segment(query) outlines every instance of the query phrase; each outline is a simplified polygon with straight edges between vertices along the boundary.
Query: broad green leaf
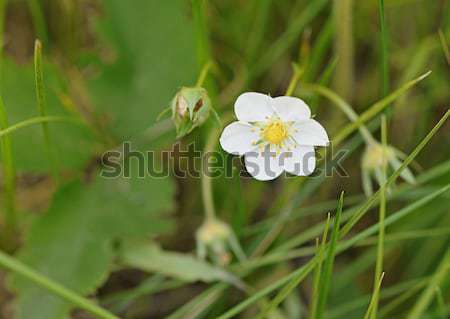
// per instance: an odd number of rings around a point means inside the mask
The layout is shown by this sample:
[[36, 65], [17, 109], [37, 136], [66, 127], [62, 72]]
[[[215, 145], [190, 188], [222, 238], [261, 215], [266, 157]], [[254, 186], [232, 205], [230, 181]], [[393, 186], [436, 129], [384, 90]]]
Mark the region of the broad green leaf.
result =
[[[19, 65], [6, 57], [2, 62], [2, 79], [0, 87], [4, 100], [5, 107], [9, 121], [9, 125], [34, 117], [38, 116], [34, 77], [34, 69], [31, 61], [25, 65]], [[95, 140], [90, 130], [86, 127], [79, 125], [73, 125], [65, 123], [49, 123], [50, 136], [63, 169], [79, 169], [83, 167], [95, 152], [96, 148]], [[43, 137], [42, 129], [39, 125], [20, 130], [11, 135], [14, 156], [17, 169], [39, 173], [48, 172], [50, 168]], [[47, 104], [47, 115], [77, 116], [65, 109], [60, 102], [56, 94], [64, 93], [56, 68], [48, 64], [44, 64], [44, 81]]]
[[189, 254], [165, 251], [156, 245], [151, 243], [142, 242], [138, 243], [128, 243], [121, 249], [120, 258], [121, 263], [128, 267], [137, 268], [149, 272], [160, 274], [187, 282], [204, 281], [202, 282], [224, 281], [230, 283], [239, 285], [237, 278], [223, 269], [212, 265]]
[[[146, 235], [166, 230], [169, 222], [158, 214], [171, 208], [173, 188], [169, 179], [129, 178], [106, 179], [98, 176], [90, 183], [75, 181], [63, 187], [57, 192], [49, 210], [46, 214], [38, 218], [32, 226], [19, 255], [23, 261], [45, 275], [84, 295], [92, 293], [107, 277], [113, 257], [112, 242], [123, 237]], [[52, 319], [67, 318], [70, 309], [70, 305], [19, 277], [13, 277], [13, 288], [17, 292], [16, 309], [17, 318]]]
[[188, 17], [189, 9], [188, 2], [181, 0], [162, 1], [156, 0], [134, 0], [132, 4], [126, 1], [118, 0], [103, 0], [104, 15], [99, 22], [98, 29], [106, 48], [115, 59], [111, 62], [106, 62], [99, 66], [99, 75], [89, 80], [89, 86], [95, 105], [100, 112], [104, 113], [108, 121], [110, 131], [120, 140], [128, 138], [133, 135], [140, 132], [154, 123], [159, 113], [168, 106], [173, 96], [182, 85], [192, 85], [195, 80], [196, 72], [195, 42], [192, 24]]

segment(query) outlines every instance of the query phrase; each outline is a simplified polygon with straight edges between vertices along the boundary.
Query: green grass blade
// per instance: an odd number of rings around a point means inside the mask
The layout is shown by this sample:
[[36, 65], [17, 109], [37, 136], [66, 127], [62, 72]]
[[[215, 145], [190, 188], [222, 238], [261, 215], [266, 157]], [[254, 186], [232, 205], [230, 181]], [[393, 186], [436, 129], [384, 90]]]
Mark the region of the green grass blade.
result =
[[441, 29], [437, 32], [439, 32], [439, 36], [441, 44], [442, 47], [445, 55], [445, 57], [449, 66], [450, 66], [450, 51], [446, 40], [445, 35], [442, 31]]
[[313, 291], [311, 304], [310, 309], [310, 318], [315, 318], [317, 311], [319, 292], [320, 282], [322, 274], [323, 254], [326, 248], [326, 239], [329, 227], [330, 215], [328, 213], [326, 223], [323, 234], [321, 243], [317, 245], [317, 254], [318, 262], [315, 268], [313, 279]]
[[[314, 92], [325, 97], [331, 101], [347, 116], [349, 120], [355, 123], [359, 121], [358, 114], [354, 110], [349, 103], [346, 102], [346, 101], [333, 91], [321, 85], [309, 84], [305, 84], [303, 87], [307, 90]], [[366, 143], [369, 143], [375, 140], [372, 135], [365, 125], [362, 123], [358, 128], [360, 132]]]
[[335, 26], [334, 47], [335, 53], [333, 54], [339, 58], [334, 79], [334, 85], [338, 94], [351, 101], [354, 95], [354, 52], [353, 17], [353, 0], [333, 0], [333, 9]]
[[[44, 88], [43, 74], [42, 67], [42, 45], [40, 41], [36, 39], [35, 43], [34, 58], [35, 76], [36, 94], [38, 110], [40, 116], [43, 117], [47, 116]], [[57, 154], [55, 146], [53, 147], [47, 122], [41, 122], [44, 139], [53, 177], [56, 183], [58, 183], [60, 178], [59, 173], [59, 167], [60, 167]]]
[[315, 318], [320, 319], [324, 317], [325, 309], [329, 291], [331, 285], [332, 273], [336, 251], [337, 243], [339, 236], [339, 231], [341, 216], [342, 214], [344, 193], [342, 192], [339, 199], [337, 211], [334, 221], [334, 225], [327, 253], [327, 256], [324, 263], [323, 273], [320, 280], [320, 285], [318, 303], [318, 307], [317, 314]]
[[[341, 194], [340, 200], [338, 205], [337, 214], [335, 218], [335, 222], [331, 239], [327, 252], [327, 256], [324, 262], [323, 272], [320, 277], [320, 286], [318, 291], [319, 293], [317, 305], [317, 314], [316, 318], [319, 318], [323, 308], [324, 308], [329, 286], [329, 282], [331, 279], [331, 275], [335, 252], [336, 245], [339, 232], [339, 226], [342, 209], [343, 199], [343, 194]], [[283, 302], [292, 291], [304, 278], [306, 274], [300, 271], [297, 276], [293, 277], [290, 281], [274, 298], [265, 308], [257, 318], [264, 318], [282, 302]], [[321, 252], [317, 257], [317, 263], [314, 267], [319, 267], [322, 262], [324, 245], [326, 240], [329, 226], [329, 219], [328, 219], [322, 240], [322, 247]]]
[[40, 5], [39, 0], [29, 0], [28, 3], [33, 23], [34, 26], [36, 30], [38, 37], [42, 39], [44, 43], [44, 44], [48, 45], [49, 44], [49, 40], [47, 28], [45, 21], [45, 18], [42, 9]]
[[72, 117], [58, 116], [42, 116], [40, 117], [36, 117], [25, 120], [12, 125], [0, 130], [0, 137], [6, 136], [20, 129], [37, 124], [47, 123], [54, 122], [59, 122], [70, 123], [80, 125], [86, 125], [81, 121]]
[[420, 319], [429, 306], [432, 301], [435, 291], [435, 287], [441, 285], [439, 284], [447, 278], [447, 274], [450, 268], [450, 249], [447, 250], [438, 267], [435, 273], [427, 286], [410, 311], [408, 315], [408, 319]]
[[368, 308], [366, 313], [364, 317], [364, 319], [369, 319], [373, 312], [375, 305], [377, 299], [378, 301], [379, 294], [381, 287], [382, 282], [384, 275], [384, 273], [382, 273], [379, 280], [376, 285], [374, 292], [373, 292], [371, 300]]
[[248, 41], [246, 49], [246, 58], [249, 63], [252, 63], [257, 55], [262, 43], [264, 39], [264, 36], [270, 15], [271, 7], [274, 0], [253, 0], [252, 7], [255, 11], [255, 17], [251, 28], [248, 37]]
[[339, 144], [347, 137], [356, 129], [390, 105], [394, 101], [401, 96], [411, 88], [431, 74], [431, 71], [429, 71], [415, 79], [408, 82], [395, 91], [390, 94], [386, 97], [379, 101], [374, 104], [361, 114], [357, 121], [354, 122], [343, 128], [340, 132], [332, 141], [335, 145]]
[[[3, 202], [5, 230], [3, 234], [0, 234], [0, 239], [6, 248], [10, 248], [14, 246], [13, 239], [17, 229], [17, 223], [15, 199], [16, 191], [16, 174], [12, 149], [12, 143], [9, 137], [6, 136], [0, 139], [0, 148], [2, 156], [1, 160], [3, 168], [3, 176], [4, 198]], [[2, 74], [4, 31], [6, 1], [0, 1], [0, 77]], [[8, 127], [8, 119], [2, 96], [0, 96], [0, 131]]]
[[385, 305], [383, 307], [379, 312], [380, 317], [384, 318], [395, 309], [411, 298], [411, 297], [415, 295], [425, 286], [427, 285], [428, 279], [423, 279], [415, 284], [415, 285], [411, 287], [390, 301]]
[[[232, 308], [217, 318], [220, 319], [225, 319], [232, 318], [262, 298], [291, 281], [293, 278], [298, 277], [302, 280], [317, 266], [319, 259], [315, 256], [303, 266], [291, 273], [260, 290], [253, 295]], [[422, 198], [398, 211], [398, 212], [386, 218], [385, 226], [392, 224], [411, 213], [420, 207], [430, 202], [446, 192], [450, 189], [450, 183], [429, 195]], [[376, 224], [361, 232], [351, 239], [337, 246], [337, 253], [340, 253], [348, 249], [358, 242], [363, 240], [376, 233], [380, 225]]]
[[8, 121], [2, 97], [0, 96], [0, 146], [2, 157], [4, 192], [4, 196], [5, 228], [4, 234], [1, 238], [4, 242], [5, 247], [9, 247], [13, 246], [13, 239], [17, 229], [17, 223], [15, 199], [16, 191], [16, 174], [12, 150], [11, 138], [8, 136], [2, 136], [1, 132], [8, 127]]
[[[439, 121], [427, 135], [410, 154], [403, 162], [401, 166], [390, 176], [384, 185], [386, 188], [393, 184], [399, 176], [403, 170], [403, 169], [407, 167], [422, 150], [429, 142], [432, 138], [442, 126], [450, 115], [450, 110], [448, 110]], [[341, 237], [346, 236], [353, 227], [364, 215], [380, 196], [380, 190], [379, 190], [368, 199], [358, 212], [355, 213], [350, 220], [346, 223], [342, 229], [341, 233]]]
[[382, 80], [381, 79], [382, 96], [384, 97], [388, 95], [390, 83], [389, 85], [389, 61], [388, 32], [385, 21], [385, 17], [384, 0], [379, 0], [378, 2], [379, 4], [380, 34], [381, 51], [380, 60]]
[[223, 283], [220, 283], [209, 288], [178, 309], [173, 313], [168, 316], [167, 319], [197, 318], [201, 314], [214, 304], [218, 300], [221, 295], [226, 289], [227, 285]]
[[[448, 184], [443, 187], [430, 194], [427, 196], [423, 197], [398, 211], [385, 219], [385, 227], [390, 225], [405, 217], [419, 208], [435, 199], [446, 192], [450, 189], [450, 184]], [[378, 223], [362, 231], [357, 234], [350, 239], [342, 243], [338, 248], [339, 251], [343, 251], [349, 248], [358, 242], [365, 239], [379, 231], [380, 224]]]
[[[327, 19], [326, 23], [321, 29], [320, 34], [319, 34], [311, 51], [309, 62], [306, 68], [305, 75], [304, 77], [305, 81], [312, 81], [316, 77], [319, 72], [320, 67], [325, 63], [324, 59], [326, 56], [327, 51], [330, 47], [334, 32], [334, 20], [331, 14]], [[323, 74], [327, 73], [324, 70]]]
[[211, 60], [211, 52], [208, 33], [206, 20], [204, 12], [205, 12], [205, 0], [192, 0], [192, 12], [194, 21], [195, 29], [195, 34], [197, 50], [197, 61], [200, 68], [204, 65]]
[[309, 3], [309, 4], [301, 14], [276, 41], [263, 55], [257, 62], [254, 68], [250, 73], [249, 78], [254, 78], [260, 75], [276, 61], [298, 38], [298, 36], [305, 27], [325, 8], [329, 1], [330, 0], [317, 0]]
[[435, 287], [435, 291], [438, 307], [438, 313], [440, 314], [441, 318], [442, 319], [446, 319], [445, 302], [443, 297], [442, 292], [439, 286], [437, 286]]
[[[377, 256], [375, 269], [374, 284], [374, 292], [373, 290], [374, 300], [373, 307], [370, 318], [374, 319], [377, 317], [378, 305], [378, 299], [379, 293], [376, 293], [377, 285], [381, 280], [383, 269], [385, 230], [386, 201], [386, 187], [383, 183], [380, 188], [380, 194], [379, 217], [379, 229], [377, 247]], [[386, 116], [383, 114], [381, 124], [381, 138], [383, 147], [386, 149], [387, 145], [387, 131]], [[382, 170], [383, 180], [386, 180], [386, 169], [388, 164], [387, 162], [383, 164]]]
[[14, 258], [0, 251], [0, 266], [8, 270], [18, 274], [26, 278], [41, 287], [72, 304], [102, 319], [119, 319], [117, 317], [105, 309], [102, 308], [87, 299], [82, 297], [58, 283], [46, 277]]

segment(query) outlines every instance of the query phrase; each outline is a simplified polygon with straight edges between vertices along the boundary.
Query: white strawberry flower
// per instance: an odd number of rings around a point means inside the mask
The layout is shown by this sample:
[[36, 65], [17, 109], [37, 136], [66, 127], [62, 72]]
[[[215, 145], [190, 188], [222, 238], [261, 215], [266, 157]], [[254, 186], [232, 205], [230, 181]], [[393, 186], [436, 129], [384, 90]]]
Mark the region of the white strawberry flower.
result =
[[272, 97], [261, 93], [249, 92], [239, 96], [235, 103], [234, 111], [238, 121], [231, 123], [224, 129], [220, 138], [220, 143], [223, 149], [229, 153], [245, 156], [245, 165], [249, 173], [258, 180], [271, 180], [276, 178], [285, 171], [298, 176], [307, 176], [314, 172], [316, 163], [314, 146], [328, 146], [329, 138], [323, 126], [311, 118], [311, 112], [307, 104], [298, 98], [288, 96]]

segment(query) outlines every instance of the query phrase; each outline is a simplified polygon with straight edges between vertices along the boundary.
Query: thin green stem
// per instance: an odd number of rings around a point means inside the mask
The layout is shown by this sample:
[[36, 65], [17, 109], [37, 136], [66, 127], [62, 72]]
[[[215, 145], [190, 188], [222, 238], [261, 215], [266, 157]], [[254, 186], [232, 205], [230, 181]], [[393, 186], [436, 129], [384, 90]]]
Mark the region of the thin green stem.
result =
[[320, 288], [322, 274], [323, 256], [326, 249], [327, 234], [329, 229], [329, 225], [331, 216], [328, 212], [326, 222], [320, 246], [318, 244], [318, 238], [316, 246], [318, 246], [316, 255], [318, 256], [319, 261], [315, 267], [315, 271], [313, 275], [313, 291], [312, 300], [310, 308], [310, 318], [316, 318], [317, 310], [319, 302]]
[[[38, 111], [40, 116], [45, 117], [47, 114], [45, 97], [43, 76], [42, 65], [42, 45], [40, 41], [36, 39], [35, 44], [34, 58], [36, 94]], [[48, 123], [43, 121], [41, 124], [45, 143], [51, 169], [52, 174], [55, 182], [59, 183], [59, 169], [60, 165], [57, 159], [56, 149], [52, 146]]]
[[9, 136], [2, 136], [1, 132], [8, 127], [8, 120], [2, 97], [0, 95], [0, 143], [2, 158], [4, 181], [4, 198], [5, 224], [4, 239], [6, 247], [12, 246], [13, 238], [17, 231], [17, 220], [15, 203], [16, 179], [16, 172], [13, 157], [11, 140]]
[[381, 57], [380, 61], [382, 78], [381, 84], [382, 90], [382, 96], [384, 97], [388, 95], [390, 83], [389, 85], [389, 67], [388, 44], [388, 33], [385, 21], [385, 17], [384, 0], [379, 0], [379, 7], [380, 29], [381, 53]]
[[99, 318], [106, 319], [118, 319], [118, 317], [106, 310], [100, 307], [87, 299], [82, 297], [73, 291], [54, 281], [44, 276], [28, 266], [11, 256], [1, 251], [0, 252], [0, 265], [6, 269], [22, 276], [39, 286], [43, 288], [76, 306], [94, 315]]
[[[429, 142], [432, 138], [442, 126], [450, 115], [450, 110], [448, 110], [444, 115], [428, 134], [426, 136], [417, 146], [403, 162], [401, 166], [390, 176], [384, 184], [386, 188], [393, 184], [400, 175], [403, 170], [407, 167]], [[341, 237], [347, 235], [353, 227], [364, 215], [367, 211], [376, 201], [379, 197], [381, 192], [379, 189], [375, 194], [370, 197], [364, 204], [352, 217], [343, 227], [341, 233]]]
[[286, 96], [291, 96], [295, 90], [298, 84], [298, 82], [303, 72], [303, 70], [295, 63], [293, 63], [293, 74], [290, 81], [287, 89], [285, 93]]
[[[293, 210], [293, 205], [288, 205], [282, 212], [274, 223], [270, 230], [266, 233], [252, 253], [250, 257], [254, 258], [263, 254], [270, 246], [276, 239], [283, 229], [285, 224], [289, 218]], [[290, 96], [295, 90], [297, 86], [299, 80], [303, 73], [303, 69], [299, 68], [294, 62], [293, 67], [293, 74], [285, 94], [286, 96]], [[305, 181], [302, 177], [301, 181]]]
[[335, 38], [334, 36], [335, 56], [339, 57], [336, 71], [335, 82], [336, 91], [347, 100], [352, 100], [354, 87], [354, 56], [353, 31], [353, 0], [333, 0], [333, 7], [335, 26]]
[[[209, 157], [204, 157], [202, 165], [204, 165], [201, 179], [202, 195], [203, 204], [205, 211], [205, 216], [207, 220], [212, 220], [216, 218], [216, 214], [214, 204], [213, 194], [212, 187], [212, 181], [210, 176], [205, 173], [207, 163], [203, 162]], [[213, 129], [209, 136], [204, 150], [205, 154], [210, 152], [214, 150], [217, 144], [217, 139], [218, 141], [220, 130]]]
[[443, 297], [442, 292], [439, 286], [436, 286], [435, 289], [435, 293], [437, 301], [438, 307], [438, 313], [440, 314], [441, 318], [441, 319], [445, 319], [446, 318], [445, 307], [445, 302]]
[[205, 65], [211, 58], [211, 51], [209, 42], [209, 38], [206, 21], [205, 14], [205, 10], [204, 6], [205, 0], [192, 0], [192, 12], [194, 21], [195, 29], [195, 34], [197, 49], [197, 59], [199, 66]]
[[415, 79], [408, 82], [392, 93], [386, 97], [372, 105], [371, 107], [361, 114], [357, 121], [348, 125], [341, 130], [333, 140], [334, 145], [338, 144], [351, 134], [354, 130], [383, 110], [387, 107], [395, 100], [401, 96], [411, 88], [431, 74], [431, 71], [429, 71]]
[[[4, 180], [4, 199], [5, 225], [4, 238], [0, 238], [4, 241], [5, 246], [9, 248], [9, 247], [13, 246], [14, 235], [17, 230], [17, 223], [15, 199], [16, 179], [16, 174], [13, 156], [11, 139], [6, 136], [0, 139], [0, 146], [2, 157]], [[0, 0], [0, 77], [2, 73], [3, 51], [3, 33], [5, 13], [5, 0]], [[8, 120], [2, 97], [0, 95], [0, 131], [8, 127]]]
[[318, 303], [317, 308], [317, 315], [314, 319], [320, 319], [324, 317], [325, 309], [331, 284], [333, 266], [336, 253], [337, 244], [339, 235], [340, 222], [342, 213], [344, 197], [344, 192], [341, 192], [338, 204], [336, 215], [334, 222], [333, 230], [328, 249], [327, 256], [325, 260], [323, 269], [323, 273], [321, 277], [321, 287], [319, 293]]
[[49, 44], [49, 39], [47, 29], [45, 22], [45, 18], [38, 0], [30, 0], [26, 2], [28, 3], [34, 27], [39, 38], [43, 40], [44, 44]]
[[5, 14], [6, 0], [0, 0], [0, 46], [0, 76], [2, 73], [3, 54], [4, 38], [4, 34], [5, 18]]
[[440, 31], [438, 31], [441, 44], [442, 48], [443, 48], [446, 59], [449, 66], [450, 66], [450, 51], [446, 40], [445, 35], [441, 29], [438, 30]]
[[200, 73], [195, 86], [198, 87], [202, 87], [209, 72], [213, 65], [214, 64], [210, 61], [209, 61], [205, 63]]
[[81, 121], [71, 117], [59, 116], [46, 116], [44, 117], [36, 117], [25, 120], [7, 127], [4, 129], [0, 130], [0, 137], [8, 135], [20, 129], [37, 124], [52, 122], [62, 122], [71, 123], [79, 125], [83, 125], [85, 124]]
[[[377, 255], [375, 271], [374, 282], [374, 288], [373, 293], [376, 298], [375, 298], [370, 318], [374, 319], [377, 318], [378, 306], [378, 295], [380, 294], [375, 292], [379, 289], [377, 285], [381, 280], [383, 269], [384, 250], [385, 230], [386, 201], [386, 188], [384, 183], [382, 183], [380, 190], [379, 220], [379, 230], [377, 248]], [[381, 138], [383, 147], [383, 151], [387, 149], [387, 131], [386, 116], [383, 114], [381, 124]], [[382, 171], [383, 181], [386, 180], [386, 169], [388, 164], [387, 160], [383, 160]]]
[[366, 313], [365, 314], [364, 319], [369, 319], [373, 313], [374, 309], [376, 303], [379, 298], [379, 295], [383, 278], [384, 277], [384, 273], [382, 273], [378, 282], [376, 283], [374, 292], [373, 293], [370, 301], [369, 306]]

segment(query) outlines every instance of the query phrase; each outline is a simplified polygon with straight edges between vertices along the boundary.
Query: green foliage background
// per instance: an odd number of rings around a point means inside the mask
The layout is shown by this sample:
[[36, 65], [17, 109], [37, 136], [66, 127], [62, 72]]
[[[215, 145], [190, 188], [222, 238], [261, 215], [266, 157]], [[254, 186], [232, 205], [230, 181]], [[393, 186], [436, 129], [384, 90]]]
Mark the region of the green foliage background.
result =
[[[204, 84], [222, 121], [228, 121], [237, 95], [250, 90], [282, 96], [297, 74], [298, 83], [292, 94], [304, 99], [333, 139], [351, 124], [333, 100], [320, 95], [313, 85], [325, 86], [360, 114], [383, 105], [366, 124], [380, 142], [380, 113], [388, 117], [387, 142], [409, 155], [450, 107], [450, 24], [450, 0], [387, 0], [383, 1], [321, 0], [230, 0], [70, 0], [2, 0], [0, 6], [3, 18], [0, 91], [8, 121], [0, 120], [0, 130], [38, 116], [33, 63], [33, 44], [36, 37], [44, 43], [43, 68], [47, 116], [65, 116], [66, 122], [49, 123], [51, 150], [55, 150], [59, 179], [51, 174], [54, 169], [41, 124], [22, 128], [2, 137], [2, 165], [0, 177], [0, 248], [43, 275], [122, 318], [363, 318], [373, 295], [377, 293], [373, 275], [377, 257], [378, 214], [379, 198], [370, 203], [362, 193], [360, 166], [365, 144], [355, 126], [338, 148], [348, 150], [343, 165], [348, 177], [319, 175], [307, 178], [281, 178], [265, 184], [244, 176], [211, 179], [213, 202], [218, 217], [230, 225], [249, 260], [243, 261], [234, 257], [225, 268], [195, 257], [195, 232], [203, 221], [205, 188], [199, 178], [177, 178], [172, 170], [168, 178], [139, 178], [134, 164], [131, 178], [108, 179], [100, 176], [102, 154], [132, 140], [133, 148], [142, 152], [168, 150], [176, 143], [221, 151], [212, 141], [219, 127], [212, 120], [177, 142], [169, 120], [155, 121], [181, 87], [194, 85], [204, 65], [211, 60], [213, 65]], [[448, 318], [450, 311], [450, 212], [448, 187], [450, 178], [450, 129], [445, 122], [410, 166], [418, 181], [412, 186], [399, 179], [387, 194], [386, 225], [383, 256], [385, 273], [377, 306], [377, 318]], [[0, 318], [45, 319], [102, 317], [87, 308], [49, 292], [13, 268], [0, 273]], [[316, 238], [324, 239], [328, 211], [343, 217], [339, 233], [339, 222], [328, 229], [328, 240], [316, 249]], [[13, 201], [18, 228], [11, 230], [7, 215]], [[398, 88], [430, 70], [432, 74], [404, 90]], [[12, 165], [7, 164], [7, 141], [12, 144]], [[384, 2], [385, 30], [381, 31], [380, 6]], [[17, 177], [12, 192], [7, 188], [10, 174]], [[344, 190], [343, 209], [337, 209], [337, 197]], [[168, 165], [186, 167], [187, 163], [177, 158]], [[355, 226], [342, 236], [342, 230], [355, 219]], [[393, 98], [388, 104], [384, 98], [391, 93]]]

